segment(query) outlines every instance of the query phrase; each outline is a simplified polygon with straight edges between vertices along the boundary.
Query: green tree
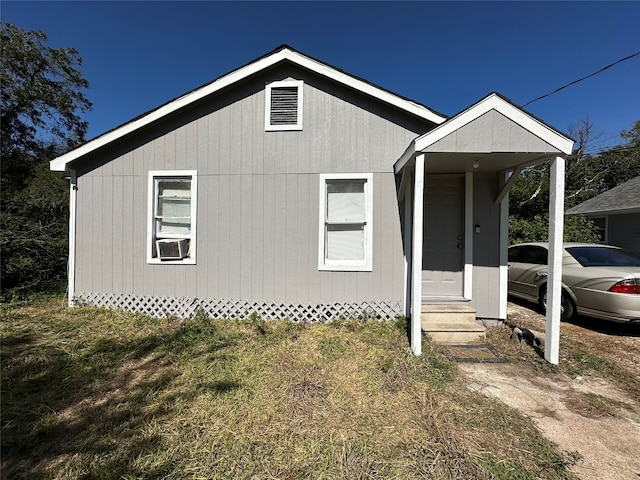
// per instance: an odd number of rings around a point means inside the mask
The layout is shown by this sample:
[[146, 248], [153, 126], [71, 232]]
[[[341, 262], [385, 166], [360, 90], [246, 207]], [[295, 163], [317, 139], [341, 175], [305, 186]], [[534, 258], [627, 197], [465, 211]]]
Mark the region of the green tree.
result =
[[[548, 226], [549, 220], [548, 213], [535, 215], [532, 219], [525, 219], [509, 216], [509, 238], [510, 244], [515, 244], [525, 242], [544, 241], [548, 241]], [[600, 240], [594, 223], [583, 216], [565, 217], [563, 236], [564, 241], [591, 243], [595, 243]]]
[[597, 158], [598, 163], [596, 167], [601, 173], [599, 183], [600, 191], [604, 191], [614, 187], [630, 179], [640, 175], [640, 120], [634, 122], [631, 129], [622, 131], [620, 135], [623, 139], [623, 143], [606, 150], [599, 154]]
[[[565, 180], [565, 210], [570, 208], [626, 181], [640, 175], [640, 121], [636, 121], [630, 130], [621, 131], [622, 143], [601, 152], [592, 152], [593, 147], [602, 137], [588, 120], [582, 120], [571, 127], [570, 136], [576, 140], [573, 153], [567, 158]], [[548, 241], [549, 166], [548, 162], [524, 169], [510, 193], [510, 227], [509, 240], [510, 244], [526, 241]], [[565, 217], [564, 241], [592, 242], [597, 238], [595, 225], [584, 218]]]
[[56, 288], [65, 283], [67, 256], [68, 184], [62, 174], [49, 172], [48, 160], [82, 143], [87, 130], [87, 123], [81, 116], [92, 107], [82, 91], [89, 85], [80, 70], [82, 59], [74, 48], [52, 48], [47, 45], [47, 36], [41, 31], [26, 31], [3, 21], [0, 25], [0, 81], [2, 86], [0, 98], [0, 154], [2, 158], [0, 207], [2, 291], [3, 298]]

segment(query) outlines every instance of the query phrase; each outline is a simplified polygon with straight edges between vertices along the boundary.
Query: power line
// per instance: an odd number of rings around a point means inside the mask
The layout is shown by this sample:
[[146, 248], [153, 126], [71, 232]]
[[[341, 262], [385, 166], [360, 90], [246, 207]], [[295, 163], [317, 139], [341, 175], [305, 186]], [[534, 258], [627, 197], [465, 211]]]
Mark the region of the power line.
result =
[[590, 74], [586, 76], [571, 82], [551, 92], [536, 98], [530, 101], [523, 105], [523, 108], [536, 101], [543, 99], [560, 91], [570, 86], [580, 82], [596, 75], [620, 63], [630, 59], [636, 56], [640, 55], [640, 51], [621, 59], [602, 68], [597, 71]]

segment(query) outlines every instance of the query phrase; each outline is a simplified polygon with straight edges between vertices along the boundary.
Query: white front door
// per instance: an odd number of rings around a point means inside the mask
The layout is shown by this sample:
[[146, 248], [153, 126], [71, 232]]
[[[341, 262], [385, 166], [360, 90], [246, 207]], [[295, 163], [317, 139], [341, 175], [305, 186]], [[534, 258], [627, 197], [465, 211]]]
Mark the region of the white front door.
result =
[[424, 188], [423, 258], [422, 275], [422, 299], [428, 301], [429, 298], [459, 298], [463, 297], [464, 277], [464, 259], [465, 177], [458, 175], [434, 175], [425, 177]]

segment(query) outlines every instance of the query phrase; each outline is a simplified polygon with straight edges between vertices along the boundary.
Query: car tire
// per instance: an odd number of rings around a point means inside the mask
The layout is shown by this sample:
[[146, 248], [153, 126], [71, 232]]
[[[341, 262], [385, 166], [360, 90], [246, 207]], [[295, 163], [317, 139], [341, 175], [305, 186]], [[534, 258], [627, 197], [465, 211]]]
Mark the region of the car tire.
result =
[[[564, 290], [562, 291], [561, 308], [561, 321], [570, 321], [574, 319], [576, 312], [576, 308], [574, 302]], [[543, 314], [546, 314], [546, 307], [547, 291], [546, 286], [540, 290], [539, 299], [539, 304]]]

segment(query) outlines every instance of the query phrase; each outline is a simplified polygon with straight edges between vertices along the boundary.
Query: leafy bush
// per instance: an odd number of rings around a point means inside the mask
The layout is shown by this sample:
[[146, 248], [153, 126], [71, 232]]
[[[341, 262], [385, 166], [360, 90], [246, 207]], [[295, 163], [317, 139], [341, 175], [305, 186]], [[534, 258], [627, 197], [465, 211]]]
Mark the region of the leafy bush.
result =
[[[536, 215], [531, 219], [526, 219], [514, 217], [509, 217], [509, 245], [526, 242], [547, 242], [549, 221], [548, 214]], [[594, 223], [585, 217], [580, 216], [576, 217], [565, 217], [564, 224], [563, 241], [571, 242], [597, 243], [599, 239], [598, 229]]]

